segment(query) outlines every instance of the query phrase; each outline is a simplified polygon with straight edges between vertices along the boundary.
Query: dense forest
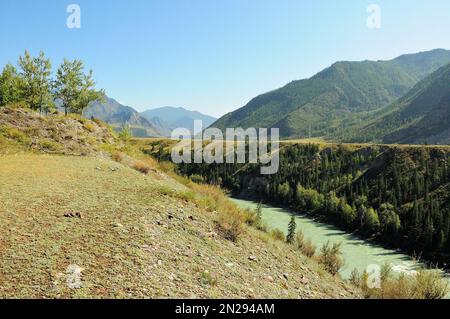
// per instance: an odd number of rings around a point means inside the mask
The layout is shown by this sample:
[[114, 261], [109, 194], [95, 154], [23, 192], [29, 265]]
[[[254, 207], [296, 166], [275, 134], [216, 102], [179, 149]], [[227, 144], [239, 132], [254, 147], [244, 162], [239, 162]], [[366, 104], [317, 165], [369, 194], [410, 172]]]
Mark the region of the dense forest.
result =
[[[449, 231], [450, 225], [450, 158], [448, 149], [425, 147], [352, 146], [340, 145], [325, 147], [310, 144], [284, 145], [280, 153], [280, 168], [278, 174], [261, 176], [259, 164], [180, 164], [177, 168], [179, 173], [190, 177], [193, 181], [219, 185], [231, 191], [234, 195], [264, 201], [271, 204], [289, 207], [295, 211], [308, 214], [366, 238], [372, 238], [390, 247], [400, 248], [417, 257], [440, 263], [444, 268], [449, 261], [450, 245]], [[155, 144], [148, 150], [161, 159], [168, 156], [163, 147]]]

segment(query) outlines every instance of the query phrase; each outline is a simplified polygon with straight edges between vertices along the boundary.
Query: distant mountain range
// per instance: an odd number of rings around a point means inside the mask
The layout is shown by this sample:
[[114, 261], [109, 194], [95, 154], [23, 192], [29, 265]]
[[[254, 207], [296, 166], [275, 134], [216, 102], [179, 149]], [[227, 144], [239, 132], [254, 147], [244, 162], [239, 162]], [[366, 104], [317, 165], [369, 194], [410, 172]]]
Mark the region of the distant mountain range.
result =
[[142, 116], [153, 123], [157, 123], [163, 126], [168, 131], [162, 135], [170, 136], [171, 131], [176, 128], [186, 128], [193, 132], [194, 128], [194, 120], [201, 120], [203, 123], [203, 128], [209, 127], [213, 123], [218, 119], [211, 116], [205, 115], [199, 112], [195, 111], [190, 111], [185, 109], [181, 107], [166, 107], [168, 106], [145, 111], [141, 113]]
[[[424, 141], [426, 136], [435, 143], [446, 142], [450, 121], [440, 120], [428, 111], [432, 109], [448, 115], [448, 97], [450, 82], [445, 80], [446, 68], [441, 68], [450, 63], [450, 50], [437, 49], [431, 51], [405, 55], [386, 61], [338, 62], [310, 78], [292, 82], [284, 87], [256, 97], [243, 107], [222, 117], [211, 126], [223, 129], [230, 127], [276, 127], [280, 129], [280, 133], [283, 138], [323, 137], [334, 140], [340, 138], [345, 141], [371, 140], [370, 141], [400, 142]], [[434, 126], [424, 136], [422, 130], [425, 124]], [[384, 125], [388, 120], [390, 128], [403, 128], [392, 132]], [[439, 94], [439, 100], [434, 94]], [[430, 75], [439, 69], [436, 74]]]
[[121, 104], [112, 98], [106, 97], [105, 102], [93, 102], [84, 110], [83, 115], [88, 118], [97, 118], [102, 120], [109, 124], [118, 131], [128, 125], [132, 131], [134, 137], [155, 137], [162, 136], [167, 137], [171, 135], [171, 131], [176, 128], [186, 128], [193, 131], [194, 120], [202, 120], [204, 128], [210, 126], [216, 119], [216, 118], [194, 111], [190, 111], [180, 107], [163, 107], [145, 111], [141, 113], [137, 112], [134, 108], [127, 106]]

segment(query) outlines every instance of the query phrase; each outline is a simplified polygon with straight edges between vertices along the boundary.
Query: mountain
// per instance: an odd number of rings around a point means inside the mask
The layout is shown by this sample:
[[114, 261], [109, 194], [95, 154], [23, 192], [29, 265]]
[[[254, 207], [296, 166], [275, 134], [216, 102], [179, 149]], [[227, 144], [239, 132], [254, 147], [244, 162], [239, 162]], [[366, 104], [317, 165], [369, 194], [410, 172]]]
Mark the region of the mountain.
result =
[[281, 88], [256, 97], [243, 107], [219, 119], [211, 126], [223, 129], [230, 127], [278, 127], [282, 138], [295, 138], [306, 137], [310, 134], [316, 137], [333, 137], [346, 128], [359, 123], [364, 118], [399, 99], [428, 75], [450, 62], [450, 51], [441, 49], [405, 55], [386, 61], [338, 62], [310, 78], [292, 82]]
[[88, 118], [96, 118], [100, 119], [114, 127], [116, 130], [120, 130], [127, 125], [132, 129], [133, 136], [142, 137], [153, 137], [162, 135], [158, 131], [157, 127], [148, 120], [140, 115], [137, 111], [130, 107], [121, 104], [112, 98], [106, 97], [104, 102], [93, 102], [84, 110], [83, 115]]
[[403, 97], [391, 105], [382, 110], [378, 116], [367, 124], [362, 126], [359, 130], [352, 131], [353, 140], [377, 141], [385, 143], [420, 144], [424, 143], [439, 144], [450, 144], [450, 63], [436, 71], [419, 83]]
[[190, 111], [185, 109], [181, 107], [162, 107], [154, 109], [145, 111], [140, 114], [149, 121], [158, 121], [163, 127], [165, 124], [165, 136], [170, 136], [171, 131], [176, 128], [186, 128], [193, 132], [195, 120], [203, 120], [203, 128], [208, 127], [218, 119], [211, 116], [206, 115], [196, 111]]

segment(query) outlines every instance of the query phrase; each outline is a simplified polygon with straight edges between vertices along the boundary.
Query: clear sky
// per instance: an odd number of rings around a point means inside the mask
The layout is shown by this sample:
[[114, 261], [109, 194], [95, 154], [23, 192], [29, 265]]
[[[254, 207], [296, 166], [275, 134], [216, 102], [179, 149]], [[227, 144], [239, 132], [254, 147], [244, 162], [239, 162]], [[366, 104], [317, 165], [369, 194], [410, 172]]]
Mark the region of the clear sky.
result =
[[[182, 106], [212, 115], [219, 116], [242, 106], [257, 95], [277, 88], [293, 80], [309, 77], [338, 60], [389, 59], [402, 54], [439, 48], [450, 48], [450, 0], [350, 0], [340, 1], [318, 0], [72, 0], [0, 0], [0, 65], [17, 60], [18, 55], [29, 49], [34, 55], [43, 49], [56, 66], [65, 58], [80, 58], [93, 70], [99, 88], [104, 88], [108, 95], [127, 105], [143, 110], [160, 106]], [[73, 2], [81, 7], [81, 29], [68, 29], [66, 8]], [[367, 8], [371, 3], [379, 5], [381, 12], [381, 29], [368, 29], [366, 21], [368, 17]]]

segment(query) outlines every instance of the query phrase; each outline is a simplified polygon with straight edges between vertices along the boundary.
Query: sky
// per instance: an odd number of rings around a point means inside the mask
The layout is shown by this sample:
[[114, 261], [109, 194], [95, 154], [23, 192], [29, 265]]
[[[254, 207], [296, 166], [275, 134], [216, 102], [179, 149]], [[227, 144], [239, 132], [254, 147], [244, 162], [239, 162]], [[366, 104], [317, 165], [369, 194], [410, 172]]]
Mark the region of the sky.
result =
[[[72, 0], [0, 0], [0, 67], [9, 62], [14, 63], [27, 48], [33, 55], [42, 50], [51, 58], [54, 68], [65, 59], [83, 59], [88, 69], [93, 69], [97, 87], [105, 89], [109, 96], [140, 111], [161, 106], [180, 106], [218, 117], [243, 106], [255, 96], [280, 87], [292, 81], [309, 77], [339, 60], [390, 59], [402, 54], [441, 48], [450, 49], [450, 0], [349, 0], [341, 1], [319, 0]], [[79, 4], [81, 28], [67, 28], [67, 7], [71, 4]], [[380, 10], [380, 28], [369, 28], [366, 20], [374, 14], [366, 10], [370, 4], [376, 4]]]

